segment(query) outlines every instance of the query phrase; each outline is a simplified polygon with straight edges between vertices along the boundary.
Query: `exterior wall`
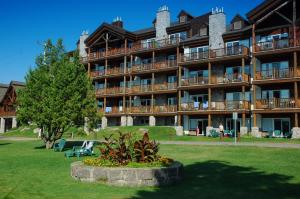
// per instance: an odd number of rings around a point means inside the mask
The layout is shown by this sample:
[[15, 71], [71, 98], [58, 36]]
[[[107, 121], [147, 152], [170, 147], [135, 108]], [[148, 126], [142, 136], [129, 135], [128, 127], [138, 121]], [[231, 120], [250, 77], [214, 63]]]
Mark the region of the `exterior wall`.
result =
[[170, 17], [170, 11], [169, 13], [168, 8], [164, 9], [163, 7], [159, 9], [156, 15], [156, 40], [161, 40], [169, 37], [166, 31], [166, 28], [169, 27], [171, 22]]
[[222, 12], [218, 13], [209, 15], [209, 45], [211, 49], [217, 49], [222, 48], [224, 47], [224, 43], [222, 35], [226, 32], [226, 15]]

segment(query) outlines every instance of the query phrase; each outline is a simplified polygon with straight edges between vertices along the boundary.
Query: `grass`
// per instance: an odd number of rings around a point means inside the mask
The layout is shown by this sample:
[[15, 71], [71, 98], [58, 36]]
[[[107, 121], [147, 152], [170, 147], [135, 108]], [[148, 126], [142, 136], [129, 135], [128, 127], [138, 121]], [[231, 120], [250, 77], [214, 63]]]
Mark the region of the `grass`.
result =
[[294, 149], [265, 148], [251, 147], [217, 146], [187, 146], [161, 145], [161, 154], [173, 158], [182, 162], [185, 166], [185, 177], [184, 181], [176, 185], [157, 188], [134, 188], [109, 186], [98, 183], [85, 183], [76, 181], [70, 177], [70, 163], [77, 160], [77, 158], [65, 159], [62, 153], [44, 149], [40, 141], [26, 141], [20, 142], [8, 141], [0, 141], [0, 198], [76, 198], [108, 198], [112, 199], [123, 198], [164, 198], [168, 199], [187, 198], [228, 198], [233, 199], [262, 198], [266, 199], [271, 198], [300, 198], [300, 150]]
[[[176, 136], [174, 128], [170, 127], [160, 127], [154, 126], [156, 127], [142, 126], [131, 126], [129, 127], [112, 127], [105, 129], [103, 129], [96, 133], [91, 133], [89, 136], [84, 133], [82, 128], [78, 128], [72, 127], [65, 132], [63, 136], [65, 138], [71, 138], [73, 133], [75, 139], [79, 140], [92, 139], [102, 139], [106, 136], [113, 134], [117, 135], [119, 131], [123, 133], [132, 132], [142, 136], [142, 131], [139, 129], [148, 129], [151, 139], [162, 141], [187, 141], [210, 142], [220, 142], [220, 138], [216, 138], [200, 136], [196, 137], [197, 136]], [[300, 144], [300, 139], [273, 138], [257, 138], [249, 136], [241, 136], [241, 142], [256, 142], [279, 143], [291, 143], [291, 144], [295, 143]], [[37, 137], [37, 134], [32, 133], [35, 126], [31, 126], [29, 127], [21, 127], [17, 129], [10, 131], [4, 134], [4, 136], [29, 137]], [[224, 138], [224, 142], [232, 142], [235, 140], [232, 138]]]

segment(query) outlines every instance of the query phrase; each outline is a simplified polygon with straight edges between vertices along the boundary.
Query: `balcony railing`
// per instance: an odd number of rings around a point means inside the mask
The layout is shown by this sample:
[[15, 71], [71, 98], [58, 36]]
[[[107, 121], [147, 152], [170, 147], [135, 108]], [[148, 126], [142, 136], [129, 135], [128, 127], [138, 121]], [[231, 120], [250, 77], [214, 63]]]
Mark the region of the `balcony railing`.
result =
[[124, 47], [122, 48], [112, 48], [107, 51], [106, 56], [111, 56], [120, 55], [125, 53], [125, 48]]
[[256, 108], [259, 109], [281, 109], [290, 108], [294, 108], [298, 107], [299, 103], [293, 98], [274, 98], [272, 99], [264, 99], [256, 100]]
[[279, 69], [267, 70], [257, 71], [255, 75], [256, 80], [263, 80], [278, 79], [291, 78], [295, 77], [299, 77], [300, 75], [300, 69], [297, 68], [296, 72], [293, 67], [289, 67], [291, 68], [283, 69]]
[[119, 94], [123, 94], [125, 89], [123, 88], [125, 87], [114, 87], [110, 88], [107, 88], [106, 90], [106, 94], [109, 95]]
[[166, 82], [163, 82], [165, 83], [155, 84], [153, 86], [153, 90], [156, 91], [171, 90], [173, 90], [177, 88], [177, 82], [170, 83]]
[[122, 67], [116, 67], [112, 68], [108, 68], [106, 74], [107, 75], [113, 75], [124, 74], [124, 68]]
[[235, 74], [230, 74], [229, 76], [229, 74], [222, 76], [224, 77], [220, 76], [212, 75], [211, 80], [211, 84], [227, 84], [243, 82], [249, 82], [249, 75], [245, 74], [237, 73]]
[[181, 55], [181, 59], [180, 57], [181, 62], [187, 62], [202, 61], [210, 59], [220, 58], [224, 57], [241, 55], [245, 55], [245, 56], [249, 54], [249, 50], [247, 47], [241, 46], [235, 46], [233, 47], [227, 47], [219, 49], [210, 50], [202, 52], [190, 53], [188, 53]]
[[178, 66], [176, 60], [166, 60], [164, 61], [160, 61], [152, 63], [143, 64], [133, 65], [131, 69], [129, 70], [132, 72], [139, 72], [153, 70], [157, 70], [169, 68]]
[[129, 112], [134, 113], [151, 113], [152, 111], [152, 110], [151, 106], [132, 106], [131, 109], [131, 111]]
[[154, 113], [169, 113], [176, 112], [177, 110], [177, 105], [155, 105], [154, 108]]
[[126, 112], [126, 108], [124, 108], [121, 106], [115, 106], [109, 107], [110, 106], [106, 107], [105, 112], [105, 114], [117, 114], [124, 113]]
[[129, 88], [129, 92], [132, 93], [148, 92], [151, 92], [152, 90], [152, 86], [151, 84], [149, 85], [139, 85], [131, 86], [133, 87]]
[[230, 101], [224, 100], [226, 101], [215, 101], [211, 102], [211, 110], [240, 110], [249, 109], [249, 102], [244, 100], [234, 101]]
[[208, 101], [203, 103], [201, 102], [187, 102], [181, 103], [180, 107], [181, 109], [181, 111], [195, 111], [208, 110], [209, 106], [208, 105]]
[[96, 89], [96, 95], [98, 96], [106, 94], [105, 93], [105, 89], [103, 88], [99, 89]]
[[105, 71], [103, 70], [100, 71], [99, 69], [99, 71], [95, 70], [96, 71], [91, 71], [91, 74], [90, 72], [91, 77], [95, 77], [93, 78], [103, 76], [105, 75]]
[[258, 42], [255, 47], [255, 52], [267, 51], [271, 50], [282, 49], [292, 47], [294, 46], [293, 40], [291, 39], [285, 38], [287, 39], [278, 39], [270, 41], [262, 42]]
[[209, 78], [207, 77], [191, 77], [187, 78], [185, 77], [181, 79], [181, 86], [190, 86], [201, 85], [205, 85], [209, 83]]
[[0, 116], [15, 116], [16, 115], [16, 111], [8, 111], [0, 110]]
[[176, 45], [178, 45], [180, 41], [180, 38], [171, 39], [167, 38], [168, 39], [158, 40], [154, 40], [147, 42], [143, 42], [141, 41], [135, 42], [129, 50], [132, 52], [144, 50], [154, 49], [157, 48], [161, 48]]

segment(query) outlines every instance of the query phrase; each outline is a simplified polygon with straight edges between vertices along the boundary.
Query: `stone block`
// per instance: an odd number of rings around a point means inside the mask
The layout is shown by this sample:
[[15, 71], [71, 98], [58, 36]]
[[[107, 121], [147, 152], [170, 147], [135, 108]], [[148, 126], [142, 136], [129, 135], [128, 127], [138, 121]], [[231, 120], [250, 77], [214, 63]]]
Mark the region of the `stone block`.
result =
[[252, 127], [251, 130], [251, 135], [254, 137], [261, 138], [262, 137], [262, 133], [259, 131], [259, 127]]
[[107, 127], [107, 118], [106, 117], [102, 117], [102, 127], [103, 129]]
[[298, 127], [293, 127], [292, 130], [292, 139], [300, 139], [300, 128]]
[[246, 135], [247, 135], [248, 131], [248, 128], [246, 127], [240, 127], [240, 134], [241, 136]]
[[149, 126], [155, 126], [156, 124], [156, 118], [153, 116], [149, 116]]
[[213, 126], [207, 126], [206, 129], [206, 136], [210, 136], [210, 131], [215, 128], [211, 127]]
[[183, 136], [184, 135], [183, 126], [176, 126], [174, 127], [175, 129], [177, 137], [178, 136]]
[[121, 116], [121, 126], [126, 126], [127, 122], [127, 117], [125, 116]]
[[133, 120], [132, 116], [127, 116], [127, 126], [133, 126]]

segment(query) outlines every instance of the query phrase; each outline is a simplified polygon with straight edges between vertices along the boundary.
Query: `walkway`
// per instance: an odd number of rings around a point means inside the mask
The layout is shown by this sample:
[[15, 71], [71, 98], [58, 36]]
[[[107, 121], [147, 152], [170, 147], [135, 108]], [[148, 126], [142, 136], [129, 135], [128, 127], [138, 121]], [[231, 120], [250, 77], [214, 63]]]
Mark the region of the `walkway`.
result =
[[[293, 148], [300, 149], [300, 144], [282, 143], [276, 143], [256, 142], [241, 142], [236, 144], [232, 142], [211, 142], [183, 141], [159, 141], [160, 144], [169, 145], [177, 145], [204, 146], [239, 146], [254, 147], [258, 147], [277, 148]], [[37, 138], [19, 137], [14, 137], [0, 136], [0, 142], [1, 140], [12, 141], [28, 141], [41, 140]], [[78, 140], [68, 139], [68, 141], [80, 141], [82, 140]]]

